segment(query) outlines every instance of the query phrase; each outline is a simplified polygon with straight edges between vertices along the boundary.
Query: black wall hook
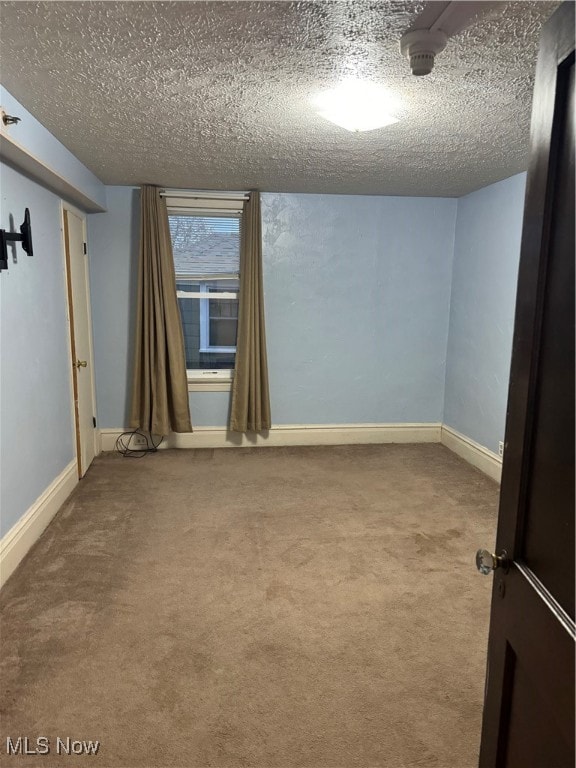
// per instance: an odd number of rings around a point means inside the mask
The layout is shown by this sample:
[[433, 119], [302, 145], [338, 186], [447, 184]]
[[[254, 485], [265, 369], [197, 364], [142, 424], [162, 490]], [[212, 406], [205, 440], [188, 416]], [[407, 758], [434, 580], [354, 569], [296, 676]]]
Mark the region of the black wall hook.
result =
[[20, 121], [21, 123], [21, 118], [3, 113], [2, 116], [2, 120], [3, 124], [7, 126], [10, 125], [17, 125]]
[[32, 237], [29, 208], [25, 208], [24, 222], [20, 225], [20, 234], [15, 233], [0, 229], [0, 271], [8, 269], [8, 243], [21, 241], [23, 249], [29, 256], [33, 256]]

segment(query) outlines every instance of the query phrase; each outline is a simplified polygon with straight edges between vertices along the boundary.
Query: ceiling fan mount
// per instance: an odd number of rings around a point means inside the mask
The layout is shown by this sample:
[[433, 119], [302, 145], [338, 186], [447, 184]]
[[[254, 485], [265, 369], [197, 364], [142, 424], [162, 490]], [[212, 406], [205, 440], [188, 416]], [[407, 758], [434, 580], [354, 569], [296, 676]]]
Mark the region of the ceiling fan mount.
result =
[[419, 29], [408, 32], [401, 38], [400, 45], [401, 54], [408, 57], [412, 74], [416, 76], [421, 76], [429, 74], [433, 69], [436, 55], [445, 49], [449, 38], [445, 33], [440, 30], [424, 29]]
[[446, 46], [450, 37], [455, 35], [489, 12], [500, 12], [507, 3], [497, 2], [469, 0], [453, 0], [449, 2], [428, 2], [424, 9], [400, 40], [400, 48], [401, 54], [409, 59], [411, 70], [414, 75], [419, 76], [430, 74], [434, 66], [436, 55], [442, 52]]

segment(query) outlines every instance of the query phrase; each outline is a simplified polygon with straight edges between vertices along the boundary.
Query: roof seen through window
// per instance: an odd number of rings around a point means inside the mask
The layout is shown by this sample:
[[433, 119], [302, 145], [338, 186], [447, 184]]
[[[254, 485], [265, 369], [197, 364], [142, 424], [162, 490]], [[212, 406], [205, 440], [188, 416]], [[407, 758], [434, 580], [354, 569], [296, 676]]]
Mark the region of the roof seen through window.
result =
[[169, 222], [172, 240], [175, 269], [177, 275], [189, 274], [198, 277], [204, 275], [237, 274], [239, 270], [239, 230], [240, 222], [239, 218], [169, 215]]

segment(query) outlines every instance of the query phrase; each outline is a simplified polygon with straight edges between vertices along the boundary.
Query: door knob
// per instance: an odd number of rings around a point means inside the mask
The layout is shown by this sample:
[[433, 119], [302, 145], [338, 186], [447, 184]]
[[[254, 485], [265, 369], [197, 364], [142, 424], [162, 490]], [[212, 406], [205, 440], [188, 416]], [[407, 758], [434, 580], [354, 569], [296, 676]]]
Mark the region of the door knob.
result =
[[493, 554], [484, 549], [479, 549], [476, 553], [476, 567], [481, 574], [486, 575], [499, 568], [503, 568], [507, 572], [509, 563], [506, 551], [504, 549], [500, 555]]
[[77, 360], [75, 363], [75, 367], [78, 368], [83, 368], [87, 367], [87, 361], [85, 361]]

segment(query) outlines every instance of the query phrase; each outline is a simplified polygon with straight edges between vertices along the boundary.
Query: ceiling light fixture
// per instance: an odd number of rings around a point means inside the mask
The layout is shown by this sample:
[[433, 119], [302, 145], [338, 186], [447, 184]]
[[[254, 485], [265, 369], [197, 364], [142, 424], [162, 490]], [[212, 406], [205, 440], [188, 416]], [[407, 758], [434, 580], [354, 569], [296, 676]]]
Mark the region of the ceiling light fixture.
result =
[[399, 103], [385, 88], [370, 82], [359, 80], [346, 80], [335, 88], [323, 92], [312, 99], [312, 103], [317, 107], [317, 114], [329, 121], [352, 132], [370, 131], [396, 123], [399, 119], [393, 114], [399, 107]]

